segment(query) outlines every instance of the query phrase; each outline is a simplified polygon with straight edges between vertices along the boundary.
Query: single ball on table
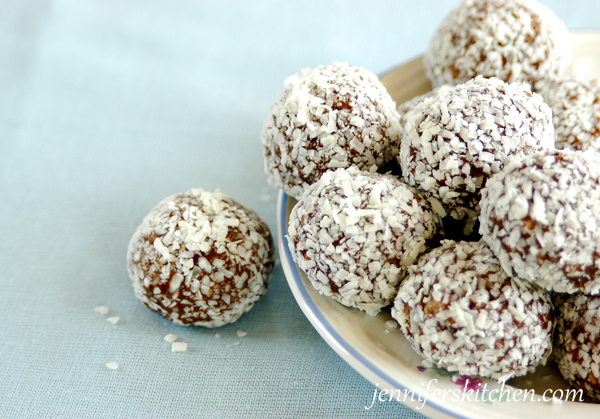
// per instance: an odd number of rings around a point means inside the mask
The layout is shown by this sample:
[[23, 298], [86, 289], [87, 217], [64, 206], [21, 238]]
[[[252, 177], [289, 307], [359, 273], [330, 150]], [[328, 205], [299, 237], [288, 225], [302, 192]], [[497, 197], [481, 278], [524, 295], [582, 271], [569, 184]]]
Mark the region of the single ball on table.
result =
[[333, 298], [346, 306], [360, 309], [373, 316], [392, 301], [396, 294], [398, 282], [405, 276], [407, 267], [414, 263], [419, 255], [425, 252], [440, 230], [440, 219], [431, 211], [427, 202], [420, 198], [412, 188], [392, 177], [375, 173], [362, 172], [353, 167], [326, 172], [319, 181], [310, 186], [290, 214], [288, 232], [289, 245], [293, 258], [319, 293]]
[[597, 294], [600, 290], [600, 155], [594, 152], [580, 152], [568, 150], [542, 151], [533, 155], [516, 157], [507, 163], [503, 171], [489, 179], [482, 194], [480, 221], [480, 233], [499, 259], [507, 273], [535, 283], [548, 290], [555, 292]]
[[424, 68], [434, 87], [446, 84], [456, 84], [463, 83], [479, 75], [499, 78], [506, 82], [526, 82], [531, 84], [539, 79], [563, 75], [571, 61], [570, 35], [564, 24], [547, 8], [532, 0], [465, 0], [448, 14], [435, 31], [424, 56]]
[[329, 65], [305, 70], [285, 80], [285, 88], [273, 105], [263, 127], [262, 138], [265, 171], [272, 186], [280, 187], [289, 195], [298, 199], [308, 187], [319, 179], [326, 170], [355, 166], [366, 171], [375, 171], [396, 155], [399, 136], [399, 119], [395, 103], [374, 74], [364, 69], [339, 62], [334, 62]]
[[403, 128], [399, 157], [402, 173], [406, 182], [420, 189], [427, 198], [440, 203], [434, 207], [443, 217], [448, 213], [454, 219], [477, 220], [481, 190], [489, 176], [500, 171], [507, 156], [519, 153], [530, 154], [540, 150], [554, 147], [554, 131], [550, 109], [539, 95], [531, 93], [530, 85], [515, 83], [508, 84], [496, 78], [487, 79], [479, 76], [475, 79], [457, 86], [440, 88], [438, 93], [421, 101], [404, 117], [407, 122]]
[[554, 320], [551, 301], [544, 291], [520, 279], [508, 277], [485, 242], [457, 242], [445, 240], [442, 245], [421, 257], [416, 265], [409, 269], [409, 274], [400, 287], [392, 312], [415, 351], [429, 361], [450, 371], [490, 378], [502, 381], [531, 372], [541, 363], [545, 363], [551, 351]]
[[559, 307], [557, 313], [554, 358], [563, 377], [573, 386], [578, 389], [583, 389], [588, 396], [600, 401], [600, 296], [589, 297], [582, 295], [572, 296]]
[[274, 248], [271, 234], [266, 224], [258, 215], [222, 192], [193, 189], [186, 192], [169, 196], [152, 209], [136, 230], [130, 242], [127, 257], [128, 268], [136, 296], [149, 308], [179, 325], [193, 325], [209, 327], [221, 326], [235, 321], [252, 307], [266, 292], [270, 273], [274, 265]]
[[596, 79], [567, 77], [569, 78], [541, 80], [535, 83], [535, 91], [541, 95], [552, 110], [555, 133], [555, 144], [557, 149], [587, 150], [600, 151], [600, 87]]

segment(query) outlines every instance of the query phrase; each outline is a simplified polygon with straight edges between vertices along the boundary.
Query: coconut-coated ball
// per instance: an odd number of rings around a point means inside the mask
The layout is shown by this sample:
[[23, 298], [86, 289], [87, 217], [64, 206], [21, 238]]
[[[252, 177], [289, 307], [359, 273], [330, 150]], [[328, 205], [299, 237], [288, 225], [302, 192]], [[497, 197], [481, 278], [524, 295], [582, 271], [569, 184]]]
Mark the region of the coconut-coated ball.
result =
[[352, 66], [344, 62], [334, 62], [328, 65], [304, 70], [300, 73], [287, 78], [284, 83], [285, 88], [271, 108], [263, 127], [262, 138], [265, 171], [272, 186], [280, 187], [289, 195], [299, 198], [309, 185], [317, 181], [325, 171], [353, 166], [369, 171], [375, 171], [396, 154], [400, 127], [395, 103], [375, 75], [361, 67]]
[[265, 222], [254, 212], [222, 192], [199, 189], [193, 189], [166, 198], [150, 211], [136, 230], [130, 241], [127, 256], [127, 265], [136, 296], [149, 308], [179, 325], [193, 325], [209, 327], [221, 326], [235, 321], [252, 307], [266, 292], [270, 273], [274, 265], [274, 248], [271, 234]]
[[544, 79], [535, 83], [535, 91], [541, 95], [546, 103], [551, 107], [553, 115], [553, 122], [555, 130], [555, 145], [557, 149], [587, 150], [600, 151], [600, 87], [597, 80], [592, 78], [566, 77], [564, 78]]
[[499, 259], [507, 273], [535, 283], [548, 290], [558, 292], [596, 294], [600, 291], [600, 155], [594, 152], [579, 152], [564, 149], [540, 152], [532, 155], [516, 157], [510, 160], [502, 171], [488, 180], [481, 198], [480, 233]]
[[450, 371], [455, 371], [461, 374], [476, 375], [502, 381], [531, 372], [541, 363], [545, 363], [551, 351], [554, 320], [551, 302], [546, 292], [525, 281], [508, 277], [485, 242], [457, 242], [445, 240], [442, 245], [421, 257], [416, 265], [409, 269], [409, 274], [400, 287], [392, 312], [415, 351], [429, 361]]
[[573, 386], [578, 389], [583, 389], [586, 394], [596, 400], [600, 402], [600, 296], [575, 295], [570, 297], [558, 308], [554, 358], [563, 377]]
[[532, 0], [464, 0], [446, 16], [434, 32], [424, 57], [424, 68], [434, 87], [446, 84], [456, 84], [463, 83], [479, 75], [499, 78], [506, 82], [523, 82], [532, 83], [539, 79], [563, 75], [571, 62], [570, 35], [564, 24], [546, 7]]
[[404, 277], [407, 267], [414, 263], [418, 256], [426, 251], [440, 229], [440, 218], [430, 210], [429, 204], [418, 195], [414, 189], [392, 177], [375, 173], [362, 172], [354, 168], [326, 172], [319, 181], [310, 186], [290, 214], [288, 230], [289, 246], [295, 262], [304, 272], [316, 290], [322, 294], [333, 298], [346, 306], [361, 309], [374, 316], [395, 298], [398, 282]]
[[437, 93], [425, 98], [402, 117], [406, 122], [402, 131], [399, 159], [405, 181], [421, 190], [426, 197], [436, 199], [444, 209], [443, 217], [447, 213], [456, 219], [477, 219], [481, 190], [489, 177], [501, 170], [507, 156], [519, 153], [530, 154], [543, 149], [554, 148], [554, 133], [551, 111], [540, 95], [532, 93], [529, 85], [518, 83], [506, 83], [496, 78], [487, 79], [479, 76], [462, 85], [438, 88]]

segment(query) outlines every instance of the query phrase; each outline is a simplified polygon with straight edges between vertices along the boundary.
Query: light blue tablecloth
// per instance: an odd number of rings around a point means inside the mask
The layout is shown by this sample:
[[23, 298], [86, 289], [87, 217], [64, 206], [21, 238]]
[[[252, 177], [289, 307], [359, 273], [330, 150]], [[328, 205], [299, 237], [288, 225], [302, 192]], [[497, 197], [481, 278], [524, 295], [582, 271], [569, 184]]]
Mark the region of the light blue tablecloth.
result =
[[[0, 13], [0, 418], [68, 417], [73, 418], [129, 417], [133, 418], [234, 417], [276, 418], [289, 417], [347, 418], [368, 417], [415, 418], [420, 416], [399, 403], [379, 403], [367, 411], [375, 388], [346, 364], [318, 335], [295, 303], [280, 266], [276, 267], [268, 295], [235, 324], [217, 330], [178, 327], [148, 310], [134, 296], [124, 263], [128, 240], [145, 214], [164, 196], [196, 187], [219, 188], [258, 211], [275, 234], [276, 191], [266, 186], [259, 135], [269, 105], [274, 101], [286, 77], [303, 69], [341, 59], [379, 73], [423, 52], [433, 29], [456, 1], [368, 1], [225, 2], [125, 0], [1, 0]], [[600, 1], [545, 1], [572, 28], [599, 28]], [[162, 337], [171, 332], [190, 345], [187, 353], [173, 353]], [[121, 321], [115, 326], [93, 308], [105, 304]], [[107, 362], [118, 362], [118, 370], [107, 369]], [[238, 328], [249, 333], [241, 338], [236, 335]]]

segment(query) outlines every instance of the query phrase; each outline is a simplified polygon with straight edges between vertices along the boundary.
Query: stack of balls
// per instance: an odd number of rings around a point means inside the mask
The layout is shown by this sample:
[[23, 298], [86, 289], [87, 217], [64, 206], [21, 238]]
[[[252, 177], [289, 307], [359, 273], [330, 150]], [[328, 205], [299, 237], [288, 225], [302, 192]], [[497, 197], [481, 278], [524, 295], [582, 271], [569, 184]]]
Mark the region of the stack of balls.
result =
[[[600, 154], [600, 92], [597, 82], [566, 74], [571, 58], [569, 31], [549, 10], [532, 0], [464, 0], [438, 27], [424, 57], [424, 66], [435, 90], [397, 106], [373, 73], [340, 62], [318, 67], [288, 78], [265, 123], [262, 136], [265, 166], [270, 182], [299, 200], [289, 218], [288, 243], [295, 262], [320, 293], [373, 316], [392, 303], [392, 314], [416, 352], [437, 365], [462, 374], [474, 374], [502, 381], [531, 372], [549, 358], [554, 344], [556, 360], [566, 380], [600, 401], [600, 300], [593, 295], [600, 294]], [[385, 172], [385, 166], [394, 156], [402, 172], [399, 178]], [[572, 293], [555, 313], [552, 301], [553, 293]], [[462, 223], [462, 232], [448, 230], [449, 221]]]

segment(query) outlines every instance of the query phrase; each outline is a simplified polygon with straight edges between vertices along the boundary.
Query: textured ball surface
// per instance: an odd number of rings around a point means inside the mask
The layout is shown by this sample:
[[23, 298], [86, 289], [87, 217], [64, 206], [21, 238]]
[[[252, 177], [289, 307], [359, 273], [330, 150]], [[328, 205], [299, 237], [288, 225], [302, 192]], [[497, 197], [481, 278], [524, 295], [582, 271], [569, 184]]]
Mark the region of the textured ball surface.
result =
[[[425, 99], [436, 96], [440, 94], [441, 89], [454, 88], [450, 85], [443, 85], [428, 92], [422, 95], [417, 96], [401, 104], [397, 107], [397, 111], [399, 115], [400, 121], [401, 134], [400, 138], [402, 138], [403, 132], [404, 127], [408, 121], [408, 117], [413, 109], [421, 102]], [[398, 149], [400, 148], [398, 144]]]
[[262, 138], [265, 171], [272, 186], [279, 187], [294, 198], [299, 198], [307, 187], [318, 180], [326, 170], [355, 166], [361, 169], [375, 171], [394, 156], [399, 138], [399, 119], [395, 103], [374, 74], [364, 69], [339, 62], [335, 62], [329, 65], [305, 70], [285, 80], [285, 88], [273, 105], [263, 127]]
[[424, 68], [434, 87], [446, 84], [458, 84], [480, 75], [499, 78], [506, 82], [523, 82], [532, 83], [539, 79], [563, 75], [571, 61], [570, 35], [564, 24], [547, 8], [532, 0], [465, 0], [448, 14], [435, 31], [424, 56]]
[[570, 298], [559, 307], [557, 315], [557, 331], [555, 339], [555, 348], [554, 357], [563, 376], [571, 385], [578, 389], [583, 389], [588, 396], [600, 401], [600, 296], [587, 297], [583, 295], [577, 295]]
[[530, 154], [542, 149], [553, 148], [554, 134], [551, 111], [539, 95], [531, 93], [530, 85], [514, 83], [508, 84], [496, 78], [486, 79], [481, 76], [458, 86], [440, 88], [435, 95], [425, 98], [402, 117], [407, 121], [403, 128], [399, 158], [403, 176], [407, 183], [421, 189], [426, 197], [436, 199], [454, 219], [477, 218], [482, 187], [490, 176], [500, 171], [507, 156], [518, 153]]
[[600, 155], [593, 152], [578, 152], [567, 150], [543, 151], [530, 156], [522, 156], [512, 159], [501, 172], [488, 180], [481, 199], [480, 233], [498, 257], [506, 271], [550, 290], [558, 292], [596, 294], [600, 288]]
[[552, 109], [555, 132], [555, 144], [557, 149], [587, 150], [600, 151], [600, 87], [596, 79], [586, 78], [563, 78], [561, 79], [543, 80], [536, 82], [535, 89]]
[[503, 271], [498, 261], [484, 242], [457, 242], [445, 240], [442, 245], [421, 257], [417, 264], [410, 268], [408, 276], [401, 285], [392, 312], [415, 351], [438, 366], [464, 374], [487, 377], [501, 381], [533, 371], [538, 364], [545, 362], [551, 351], [554, 322], [551, 302], [545, 292], [528, 283], [517, 278], [510, 278]]
[[404, 276], [407, 268], [427, 249], [431, 240], [438, 232], [440, 220], [429, 208], [428, 204], [419, 197], [413, 189], [394, 178], [374, 173], [362, 172], [354, 168], [326, 172], [320, 180], [309, 188], [291, 212], [288, 229], [290, 250], [296, 263], [305, 273], [312, 284], [321, 294], [332, 297], [344, 305], [361, 309], [372, 315], [391, 302], [396, 295], [397, 285]]
[[135, 232], [130, 242], [127, 257], [128, 269], [136, 295], [147, 307], [180, 325], [219, 326], [233, 322], [250, 309], [256, 301], [264, 295], [267, 289], [268, 279], [274, 265], [274, 250], [272, 238], [268, 227], [258, 215], [222, 192], [194, 189], [165, 198], [149, 212]]

